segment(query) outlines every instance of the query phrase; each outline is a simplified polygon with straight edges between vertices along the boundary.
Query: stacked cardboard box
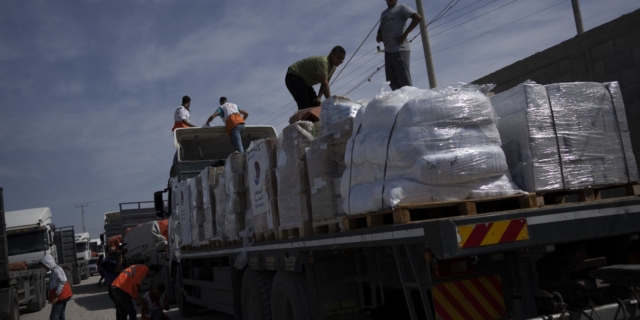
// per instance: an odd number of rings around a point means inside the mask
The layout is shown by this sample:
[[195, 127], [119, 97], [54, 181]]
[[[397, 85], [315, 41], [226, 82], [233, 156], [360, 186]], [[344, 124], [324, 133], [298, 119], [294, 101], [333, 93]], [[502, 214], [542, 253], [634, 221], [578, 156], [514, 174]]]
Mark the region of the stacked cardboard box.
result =
[[187, 179], [179, 183], [178, 191], [179, 203], [178, 212], [179, 210], [180, 231], [181, 229], [180, 240], [180, 246], [192, 245], [192, 239], [191, 216], [190, 212], [191, 206], [191, 190], [190, 186], [191, 182], [191, 179]]
[[190, 216], [192, 240], [192, 245], [198, 245], [203, 243], [205, 239], [204, 234], [204, 220], [205, 220], [203, 203], [202, 180], [201, 174], [195, 177], [190, 179], [189, 187], [191, 196], [190, 203]]
[[276, 231], [279, 226], [279, 220], [277, 204], [277, 182], [275, 170], [277, 162], [276, 155], [276, 148], [277, 140], [274, 138], [254, 141], [247, 151], [247, 185], [249, 204], [252, 209], [250, 219], [248, 213], [244, 220], [247, 227], [250, 221], [256, 234], [263, 234]]
[[244, 229], [244, 215], [247, 208], [246, 203], [245, 173], [246, 171], [246, 154], [234, 153], [227, 158], [225, 165], [224, 174], [225, 199], [224, 220], [223, 226], [224, 230], [224, 237], [228, 240], [238, 240], [238, 233]]
[[277, 144], [277, 166], [276, 170], [277, 188], [277, 202], [280, 228], [294, 228], [298, 227], [303, 223], [310, 221], [311, 212], [310, 208], [309, 185], [305, 156], [305, 149], [310, 147], [311, 143], [315, 138], [315, 134], [319, 128], [312, 123], [307, 121], [300, 121], [288, 126], [284, 128], [283, 133], [278, 137]]
[[200, 175], [202, 179], [203, 202], [204, 218], [203, 226], [204, 240], [206, 241], [217, 238], [216, 229], [216, 222], [215, 218], [216, 212], [216, 203], [214, 189], [219, 183], [224, 167], [206, 167]]

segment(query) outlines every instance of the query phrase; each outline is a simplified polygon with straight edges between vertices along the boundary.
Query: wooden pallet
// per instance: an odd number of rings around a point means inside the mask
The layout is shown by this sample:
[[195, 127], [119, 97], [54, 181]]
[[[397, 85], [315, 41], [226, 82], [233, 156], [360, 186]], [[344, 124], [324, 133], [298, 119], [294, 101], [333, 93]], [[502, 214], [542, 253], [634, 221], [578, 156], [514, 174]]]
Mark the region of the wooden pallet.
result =
[[387, 225], [398, 224], [433, 219], [449, 217], [490, 213], [519, 209], [536, 208], [538, 205], [536, 194], [530, 194], [491, 198], [475, 199], [470, 199], [459, 201], [433, 202], [407, 205], [402, 205], [389, 211], [349, 216], [343, 218], [344, 229], [349, 230]]
[[278, 229], [278, 239], [286, 239], [303, 237], [313, 235], [312, 224], [311, 222], [305, 222], [295, 227], [289, 228], [282, 228], [282, 227]]
[[540, 206], [544, 206], [576, 202], [601, 201], [599, 200], [614, 199], [628, 197], [636, 197], [640, 196], [640, 185], [636, 182], [632, 183], [628, 183], [577, 189], [544, 191], [536, 192], [537, 201]]
[[340, 225], [342, 221], [342, 218], [333, 218], [331, 219], [325, 219], [318, 221], [313, 221], [312, 226], [314, 235], [323, 234], [329, 234], [339, 232], [341, 231]]
[[254, 240], [257, 242], [261, 242], [277, 240], [279, 235], [277, 231], [270, 231], [266, 233], [258, 233], [254, 235]]

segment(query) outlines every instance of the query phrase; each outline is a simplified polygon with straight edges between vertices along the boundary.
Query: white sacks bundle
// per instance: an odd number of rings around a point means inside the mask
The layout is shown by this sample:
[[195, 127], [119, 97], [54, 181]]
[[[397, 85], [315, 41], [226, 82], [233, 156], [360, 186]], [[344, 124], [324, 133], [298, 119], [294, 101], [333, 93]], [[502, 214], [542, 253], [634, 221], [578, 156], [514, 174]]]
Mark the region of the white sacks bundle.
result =
[[381, 211], [402, 204], [458, 200], [511, 195], [520, 192], [510, 181], [506, 161], [496, 126], [496, 117], [489, 101], [478, 86], [457, 83], [433, 90], [423, 90], [407, 87], [379, 97], [371, 101], [363, 115], [361, 127], [353, 129], [358, 133], [350, 141], [345, 157], [348, 167], [343, 176], [341, 192], [345, 200], [345, 211], [351, 214]]

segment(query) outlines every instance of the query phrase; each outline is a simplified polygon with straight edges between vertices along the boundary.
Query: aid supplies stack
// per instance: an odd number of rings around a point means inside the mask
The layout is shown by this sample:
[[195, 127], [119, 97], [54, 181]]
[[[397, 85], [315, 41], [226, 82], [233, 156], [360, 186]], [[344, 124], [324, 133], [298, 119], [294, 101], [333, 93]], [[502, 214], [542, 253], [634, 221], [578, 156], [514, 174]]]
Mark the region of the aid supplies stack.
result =
[[363, 105], [344, 97], [334, 96], [323, 101], [321, 113], [321, 136], [312, 141], [306, 152], [306, 158], [310, 188], [312, 215], [314, 221], [334, 218], [345, 213], [343, 209], [343, 200], [340, 194], [340, 183], [345, 167], [344, 157], [348, 139], [352, 136], [354, 116]]
[[[277, 139], [273, 138], [268, 139], [258, 140], [252, 143], [246, 152], [247, 156], [247, 189], [249, 194], [248, 198], [252, 208], [252, 223], [255, 234], [265, 234], [275, 232], [279, 226], [279, 219], [277, 203], [277, 180], [275, 170], [277, 165], [276, 150]], [[245, 219], [245, 225], [248, 226], [249, 213]]]
[[398, 205], [431, 202], [507, 196], [522, 192], [509, 180], [506, 161], [495, 122], [497, 118], [485, 93], [486, 88], [467, 84], [454, 84], [427, 91], [409, 87], [380, 95], [369, 103], [363, 115], [362, 123], [356, 135], [351, 137], [346, 154], [347, 169], [342, 178], [341, 192], [345, 200], [345, 211], [350, 214], [356, 214], [386, 210]]
[[207, 167], [200, 174], [202, 181], [203, 203], [204, 217], [203, 227], [204, 239], [206, 241], [216, 238], [216, 221], [215, 217], [216, 213], [216, 203], [214, 189], [219, 183], [224, 167]]
[[282, 133], [277, 139], [277, 165], [276, 169], [277, 187], [277, 202], [279, 217], [280, 229], [287, 228], [297, 227], [301, 224], [310, 220], [310, 212], [309, 183], [307, 173], [307, 169], [305, 159], [305, 149], [309, 147], [311, 143], [315, 138], [316, 128], [313, 123], [306, 121], [299, 121], [284, 128]]
[[180, 182], [178, 188], [179, 205], [178, 207], [180, 230], [181, 230], [180, 237], [180, 246], [191, 245], [192, 241], [191, 215], [190, 213], [192, 196], [190, 187], [191, 179], [187, 179]]
[[500, 118], [499, 128], [501, 136], [505, 138], [503, 145], [514, 181], [525, 191], [534, 191], [571, 189], [625, 183], [639, 180], [635, 159], [632, 153], [624, 108], [617, 83], [565, 83], [542, 86], [529, 81], [493, 97], [492, 101]]
[[225, 166], [219, 185], [214, 190], [214, 194], [216, 198], [216, 223], [218, 235], [222, 235], [222, 238], [228, 240], [238, 240], [238, 232], [244, 229], [244, 216], [246, 209], [245, 186], [246, 154], [233, 153], [226, 159]]
[[205, 243], [204, 228], [205, 217], [203, 203], [202, 175], [198, 175], [198, 176], [191, 178], [189, 187], [191, 196], [190, 203], [190, 216], [192, 240], [192, 245], [197, 245]]

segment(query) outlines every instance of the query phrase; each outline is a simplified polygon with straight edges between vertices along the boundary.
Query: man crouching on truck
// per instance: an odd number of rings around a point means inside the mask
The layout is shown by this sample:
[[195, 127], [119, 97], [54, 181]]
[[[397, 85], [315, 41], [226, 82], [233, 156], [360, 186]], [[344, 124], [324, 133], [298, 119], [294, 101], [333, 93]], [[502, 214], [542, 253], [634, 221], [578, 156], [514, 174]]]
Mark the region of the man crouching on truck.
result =
[[67, 303], [73, 295], [67, 278], [63, 269], [55, 263], [53, 257], [49, 255], [45, 255], [40, 262], [41, 267], [51, 271], [49, 285], [49, 300], [52, 305], [50, 316], [50, 320], [66, 320], [65, 313]]
[[147, 267], [147, 266], [141, 264], [137, 264], [129, 267], [121, 272], [112, 284], [111, 291], [115, 299], [116, 305], [116, 310], [119, 315], [119, 319], [126, 320], [128, 315], [130, 320], [137, 320], [137, 311], [131, 299], [135, 300], [138, 307], [143, 303], [138, 293], [141, 284], [144, 279], [154, 277], [159, 271], [159, 266], [154, 264]]
[[235, 149], [235, 153], [244, 153], [244, 149], [242, 144], [241, 135], [242, 132], [245, 128], [245, 121], [249, 115], [246, 111], [239, 109], [237, 105], [227, 102], [227, 97], [221, 97], [219, 101], [221, 106], [207, 119], [205, 126], [209, 126], [211, 121], [216, 117], [220, 116], [225, 124], [227, 132], [231, 139], [231, 143]]

